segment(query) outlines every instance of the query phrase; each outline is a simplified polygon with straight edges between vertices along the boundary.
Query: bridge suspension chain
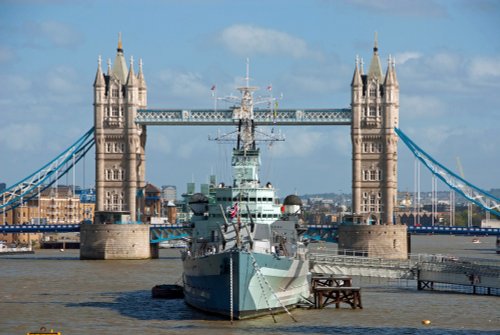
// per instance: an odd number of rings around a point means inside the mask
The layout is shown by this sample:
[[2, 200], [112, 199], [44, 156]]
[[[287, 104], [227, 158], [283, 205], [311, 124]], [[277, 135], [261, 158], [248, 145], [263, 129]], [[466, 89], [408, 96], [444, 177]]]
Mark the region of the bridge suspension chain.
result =
[[92, 128], [55, 158], [38, 170], [22, 180], [3, 191], [0, 195], [0, 214], [17, 207], [22, 204], [35, 197], [41, 192], [49, 187], [71, 170], [76, 163], [82, 159], [95, 143], [93, 135], [94, 133], [94, 128]]
[[473, 185], [454, 173], [438, 162], [417, 145], [399, 129], [395, 127], [395, 131], [399, 137], [416, 157], [429, 169], [432, 174], [436, 176], [446, 184], [463, 196], [483, 209], [500, 217], [500, 199]]

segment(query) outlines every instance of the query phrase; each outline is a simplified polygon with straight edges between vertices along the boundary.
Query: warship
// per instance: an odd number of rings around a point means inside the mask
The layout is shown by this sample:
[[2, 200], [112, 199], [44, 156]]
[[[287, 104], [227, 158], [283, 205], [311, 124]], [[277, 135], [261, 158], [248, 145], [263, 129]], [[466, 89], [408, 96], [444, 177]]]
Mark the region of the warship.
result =
[[260, 151], [256, 144], [256, 126], [254, 122], [254, 92], [258, 88], [248, 86], [248, 66], [246, 86], [238, 88], [241, 94], [237, 106], [233, 108], [233, 116], [237, 129], [234, 134], [236, 144], [232, 152], [232, 162], [233, 180], [231, 185], [218, 184], [208, 194], [196, 193], [189, 197], [189, 206], [192, 211], [191, 225], [192, 232], [188, 247], [182, 251], [184, 299], [187, 304], [203, 311], [224, 316], [233, 320], [250, 318], [283, 312], [287, 312], [309, 296], [307, 241], [302, 236], [304, 231], [300, 213], [302, 200], [294, 195], [288, 195], [282, 205], [272, 183], [261, 184], [259, 177]]

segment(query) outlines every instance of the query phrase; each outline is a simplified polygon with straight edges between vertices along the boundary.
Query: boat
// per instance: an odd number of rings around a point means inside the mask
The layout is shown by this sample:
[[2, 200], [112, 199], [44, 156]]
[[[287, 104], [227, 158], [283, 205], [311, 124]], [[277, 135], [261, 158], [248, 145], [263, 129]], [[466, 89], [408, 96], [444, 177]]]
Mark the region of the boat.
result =
[[260, 152], [256, 144], [255, 124], [253, 118], [254, 99], [253, 94], [257, 88], [248, 86], [248, 66], [246, 86], [238, 88], [241, 94], [241, 99], [233, 110], [237, 130], [233, 135], [236, 145], [232, 152], [233, 182], [228, 186], [222, 183], [211, 188], [208, 194], [194, 193], [189, 199], [189, 206], [193, 213], [191, 220], [192, 232], [188, 247], [182, 251], [184, 299], [187, 304], [200, 310], [232, 319], [245, 319], [283, 312], [287, 312], [308, 297], [310, 291], [308, 278], [307, 241], [303, 236], [305, 230], [300, 216], [301, 200], [295, 195], [286, 196], [282, 206], [272, 183], [261, 184], [259, 177]]
[[34, 252], [31, 246], [32, 245], [26, 245], [8, 244], [3, 241], [0, 241], [0, 255], [5, 255], [26, 254], [34, 254]]
[[188, 243], [182, 240], [173, 240], [171, 241], [163, 241], [159, 243], [159, 248], [165, 249], [178, 248], [186, 248]]
[[179, 285], [173, 284], [164, 284], [162, 285], [157, 285], [152, 288], [152, 298], [171, 299], [182, 299], [184, 296], [183, 291], [183, 287]]

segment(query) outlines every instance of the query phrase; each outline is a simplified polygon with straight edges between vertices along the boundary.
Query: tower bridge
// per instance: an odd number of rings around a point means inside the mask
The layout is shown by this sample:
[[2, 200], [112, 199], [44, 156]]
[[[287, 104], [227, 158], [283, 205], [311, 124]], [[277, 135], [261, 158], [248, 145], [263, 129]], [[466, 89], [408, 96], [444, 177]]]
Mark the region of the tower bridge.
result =
[[[94, 224], [81, 226], [81, 258], [109, 258], [108, 254], [116, 255], [119, 249], [128, 250], [132, 248], [117, 243], [116, 234], [126, 235], [122, 243], [132, 243], [136, 250], [132, 255], [127, 251], [127, 257], [143, 258], [148, 257], [147, 234], [138, 224], [120, 225], [110, 230], [109, 223], [119, 221], [137, 222], [145, 200], [141, 195], [145, 185], [146, 127], [154, 125], [236, 125], [240, 118], [239, 109], [147, 109], [147, 87], [141, 62], [136, 76], [132, 57], [127, 68], [120, 36], [113, 68], [109, 60], [106, 74], [102, 73], [100, 57], [94, 83], [94, 117], [96, 152], [96, 212]], [[378, 246], [371, 251], [392, 255], [397, 258], [407, 256], [406, 226], [394, 225], [393, 213], [397, 192], [397, 136], [394, 130], [398, 125], [399, 111], [399, 86], [396, 75], [394, 61], [390, 58], [384, 76], [378, 52], [378, 43], [376, 40], [368, 73], [364, 73], [363, 65], [357, 59], [351, 85], [351, 108], [325, 109], [308, 108], [304, 109], [253, 109], [253, 101], [251, 97], [253, 125], [308, 125], [325, 126], [350, 125], [353, 148], [353, 219], [354, 224], [345, 234], [341, 228], [339, 248], [368, 250], [371, 243]], [[372, 230], [383, 231], [389, 239], [380, 238], [378, 233], [372, 235]], [[374, 224], [369, 230], [364, 225]]]
[[[151, 257], [149, 225], [139, 223], [145, 199], [143, 192], [145, 186], [147, 126], [183, 126], [187, 125], [204, 126], [233, 126], [239, 124], [238, 108], [210, 109], [151, 109], [147, 107], [147, 87], [141, 60], [135, 75], [133, 58], [127, 68], [120, 36], [114, 64], [108, 60], [106, 73], [102, 71], [102, 63], [99, 56], [94, 85], [94, 127], [81, 139], [49, 164], [1, 194], [0, 211], [12, 208], [34, 194], [52, 176], [60, 177], [68, 169], [65, 164], [81, 158], [95, 142], [96, 210], [93, 224], [81, 224], [81, 245], [80, 254], [82, 259], [138, 259]], [[378, 44], [375, 40], [371, 62], [366, 74], [362, 62], [356, 59], [351, 86], [351, 108], [253, 109], [253, 123], [258, 126], [301, 126], [305, 125], [324, 126], [350, 126], [352, 145], [352, 179], [353, 213], [350, 218], [352, 225], [341, 226], [338, 231], [339, 241], [339, 250], [366, 250], [370, 256], [391, 255], [395, 258], [405, 258], [407, 254], [406, 226], [394, 224], [394, 213], [397, 191], [397, 153], [398, 135], [410, 149], [431, 171], [450, 186], [472, 201], [478, 201], [482, 207], [494, 213], [499, 213], [500, 200], [474, 187], [439, 164], [419, 148], [399, 129], [399, 85], [396, 74], [394, 59], [390, 57], [384, 74], [378, 51]], [[93, 134], [93, 141], [87, 140]]]

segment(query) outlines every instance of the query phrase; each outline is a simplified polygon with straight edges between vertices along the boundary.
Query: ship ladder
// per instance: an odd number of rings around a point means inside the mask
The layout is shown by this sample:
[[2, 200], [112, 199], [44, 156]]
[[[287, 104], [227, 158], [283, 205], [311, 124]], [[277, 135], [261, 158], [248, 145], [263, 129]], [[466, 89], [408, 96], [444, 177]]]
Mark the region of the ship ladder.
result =
[[[265, 293], [263, 282], [265, 283], [269, 290], [285, 311], [291, 318], [294, 322], [298, 322], [297, 321], [286, 307], [279, 298], [266, 278], [263, 274], [252, 252], [248, 252], [251, 257], [253, 266], [257, 275], [260, 287], [263, 293]], [[266, 294], [263, 294], [264, 297], [267, 305], [275, 323], [277, 322], [275, 317], [273, 313], [268, 299], [267, 298]]]

